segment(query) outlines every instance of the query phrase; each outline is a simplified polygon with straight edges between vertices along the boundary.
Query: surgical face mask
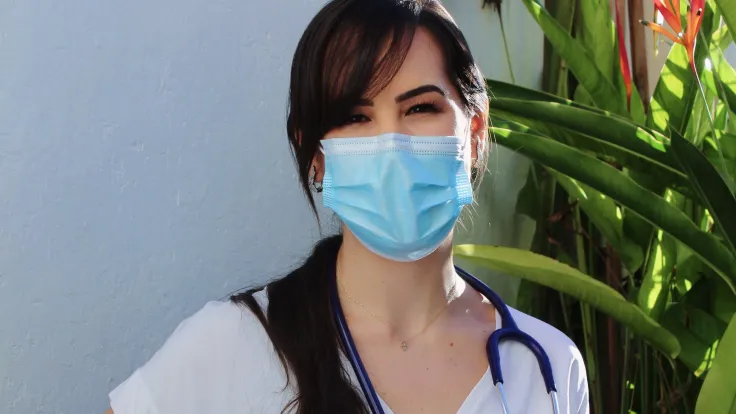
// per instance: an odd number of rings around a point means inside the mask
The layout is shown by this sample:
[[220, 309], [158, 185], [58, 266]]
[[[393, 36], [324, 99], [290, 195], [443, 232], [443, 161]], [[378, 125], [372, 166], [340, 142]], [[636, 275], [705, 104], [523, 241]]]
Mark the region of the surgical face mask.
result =
[[427, 256], [438, 248], [452, 230], [464, 205], [471, 204], [473, 197], [471, 183], [465, 167], [463, 146], [464, 140], [458, 137], [418, 137], [392, 133], [374, 137], [360, 138], [335, 138], [321, 141], [325, 159], [325, 171], [323, 179], [323, 205], [333, 210], [363, 245], [376, 254], [395, 261], [415, 261]]

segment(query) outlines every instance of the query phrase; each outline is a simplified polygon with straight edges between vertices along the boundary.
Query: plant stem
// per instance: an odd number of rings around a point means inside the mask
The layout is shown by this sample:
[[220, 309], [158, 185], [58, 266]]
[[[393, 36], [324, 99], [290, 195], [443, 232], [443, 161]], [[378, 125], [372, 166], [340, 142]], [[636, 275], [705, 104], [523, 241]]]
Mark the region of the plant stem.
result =
[[[580, 304], [582, 317], [584, 341], [586, 353], [586, 360], [594, 413], [602, 413], [603, 407], [600, 390], [600, 379], [598, 376], [599, 371], [596, 350], [594, 317], [590, 306], [581, 302]], [[574, 225], [577, 262], [579, 270], [584, 274], [588, 274], [587, 259], [585, 249], [585, 240], [583, 236], [581, 219], [579, 205], [574, 206]]]
[[673, 385], [668, 381], [668, 377], [665, 371], [663, 366], [662, 361], [663, 356], [658, 353], [656, 355], [658, 371], [658, 375], [660, 379], [660, 385], [662, 397], [663, 401], [664, 401], [667, 412], [676, 412], [675, 407], [678, 401], [674, 398], [669, 397], [674, 395], [673, 390]]
[[640, 377], [639, 384], [639, 399], [641, 405], [638, 410], [645, 413], [649, 411], [649, 404], [646, 403], [649, 395], [649, 388], [647, 384], [649, 381], [649, 361], [643, 339], [639, 339], [639, 358], [641, 358], [641, 367], [639, 370]]
[[506, 35], [500, 8], [499, 6], [498, 12], [502, 37], [507, 61], [509, 67], [509, 71], [512, 83], [516, 84], [512, 63]]
[[642, 367], [641, 371], [642, 375], [642, 379], [640, 384], [641, 388], [641, 403], [640, 412], [650, 412], [649, 401], [648, 403], [649, 391], [649, 362], [648, 353], [645, 345], [643, 340], [639, 340], [639, 351], [642, 356]]
[[643, 11], [643, 4], [642, 0], [628, 0], [628, 8], [630, 41], [629, 44], [631, 51], [633, 81], [637, 88], [646, 110], [648, 110], [649, 102], [648, 61], [647, 61], [645, 35], [645, 27], [638, 23], [644, 18]]
[[691, 414], [691, 407], [688, 403], [688, 395], [685, 388], [682, 383], [680, 379], [680, 375], [676, 361], [668, 358], [673, 374], [674, 381], [675, 385], [680, 392], [682, 396], [682, 403], [680, 406], [685, 408], [685, 414]]
[[623, 328], [624, 339], [623, 370], [621, 380], [621, 395], [620, 410], [622, 414], [628, 413], [629, 411], [626, 407], [626, 400], [629, 393], [628, 380], [629, 361], [630, 341], [630, 334], [628, 328]]
[[563, 293], [559, 293], [560, 305], [562, 310], [563, 318], [565, 326], [565, 332], [571, 335], [572, 331], [572, 325], [569, 313], [569, 310], [567, 306], [567, 301]]

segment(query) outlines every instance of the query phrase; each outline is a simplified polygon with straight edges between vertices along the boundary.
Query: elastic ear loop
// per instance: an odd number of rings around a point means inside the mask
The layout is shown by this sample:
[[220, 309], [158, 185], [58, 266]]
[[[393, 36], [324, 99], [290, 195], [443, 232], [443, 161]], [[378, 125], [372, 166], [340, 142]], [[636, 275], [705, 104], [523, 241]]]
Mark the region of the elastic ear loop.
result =
[[[314, 191], [318, 193], [322, 193], [324, 188], [324, 176], [322, 182], [317, 182], [316, 179], [317, 174], [317, 170], [316, 166], [312, 163], [312, 167], [313, 173], [311, 179], [311, 185]], [[321, 151], [324, 156], [324, 149], [320, 142], [319, 147], [320, 153]]]
[[317, 174], [317, 170], [316, 166], [312, 165], [313, 169], [313, 174], [311, 178], [311, 184], [314, 191], [318, 193], [322, 193], [324, 188], [323, 183], [324, 182], [317, 182], [316, 179]]

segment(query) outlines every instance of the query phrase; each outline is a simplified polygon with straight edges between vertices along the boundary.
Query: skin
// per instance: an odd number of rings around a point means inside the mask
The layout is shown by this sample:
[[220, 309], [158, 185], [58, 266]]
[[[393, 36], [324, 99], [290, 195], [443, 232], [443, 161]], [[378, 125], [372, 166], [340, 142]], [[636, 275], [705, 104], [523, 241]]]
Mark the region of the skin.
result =
[[[452, 233], [436, 251], [419, 261], [403, 263], [388, 260], [369, 252], [345, 226], [343, 244], [338, 254], [337, 265], [338, 281], [363, 307], [356, 304], [340, 290], [342, 306], [359, 352], [377, 392], [396, 414], [456, 412], [488, 368], [485, 346], [487, 338], [496, 326], [495, 311], [485, 298], [464, 283], [454, 270], [451, 251]], [[441, 50], [430, 33], [420, 28], [416, 33], [405, 61], [389, 85], [369, 102], [356, 108], [346, 124], [329, 132], [324, 139], [370, 136], [391, 132], [422, 136], [441, 136], [456, 135], [467, 139], [465, 159], [468, 170], [484, 146], [487, 138], [487, 116], [485, 112], [466, 115], [459, 95], [446, 73]], [[312, 161], [317, 170], [317, 181], [321, 180], [324, 163], [321, 153]], [[421, 88], [425, 91], [407, 99], [398, 98], [429, 84], [437, 88]], [[416, 335], [408, 344], [408, 351], [401, 350], [400, 343]], [[456, 290], [448, 305], [448, 295], [453, 285]], [[379, 321], [371, 313], [384, 320]]]
[[[495, 311], [490, 303], [464, 283], [455, 273], [451, 253], [452, 233], [434, 253], [419, 261], [404, 263], [390, 261], [372, 253], [362, 245], [345, 225], [344, 240], [337, 259], [338, 281], [363, 307], [356, 304], [340, 289], [342, 305], [359, 352], [376, 390], [393, 411], [400, 414], [457, 412], [467, 396], [488, 368], [485, 346], [487, 338], [495, 328]], [[446, 73], [441, 50], [430, 33], [419, 28], [402, 66], [389, 85], [368, 104], [356, 107], [349, 123], [328, 133], [324, 139], [371, 136], [392, 132], [418, 136], [436, 136], [455, 135], [467, 139], [465, 159], [468, 170], [477, 157], [477, 149], [483, 147], [487, 138], [487, 113], [476, 113], [469, 117], [465, 114], [460, 97]], [[429, 91], [399, 102], [399, 97], [426, 85], [435, 85], [443, 92]], [[447, 305], [447, 294], [455, 283], [458, 296]], [[324, 159], [319, 155], [314, 161], [320, 179]], [[422, 332], [408, 343], [408, 351], [401, 350], [401, 342]], [[378, 321], [371, 313], [388, 323]]]

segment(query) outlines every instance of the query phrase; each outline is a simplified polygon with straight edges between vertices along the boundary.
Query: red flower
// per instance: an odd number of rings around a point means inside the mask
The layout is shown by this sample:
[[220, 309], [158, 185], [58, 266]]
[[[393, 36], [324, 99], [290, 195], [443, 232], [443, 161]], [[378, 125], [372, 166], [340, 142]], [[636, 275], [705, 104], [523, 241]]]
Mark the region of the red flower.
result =
[[616, 7], [616, 29], [619, 46], [619, 63], [622, 73], [627, 95], [627, 105], [630, 110], [632, 90], [632, 78], [627, 51], [625, 43], [625, 39], [621, 17], [620, 8]]
[[669, 31], [662, 26], [648, 21], [642, 21], [641, 23], [655, 31], [665, 36], [673, 41], [682, 45], [686, 48], [689, 62], [694, 73], [696, 72], [694, 54], [697, 40], [697, 36], [701, 26], [705, 4], [705, 0], [689, 0], [688, 12], [686, 18], [686, 28], [682, 26], [679, 0], [654, 0], [654, 6], [657, 12], [661, 14], [675, 33]]

